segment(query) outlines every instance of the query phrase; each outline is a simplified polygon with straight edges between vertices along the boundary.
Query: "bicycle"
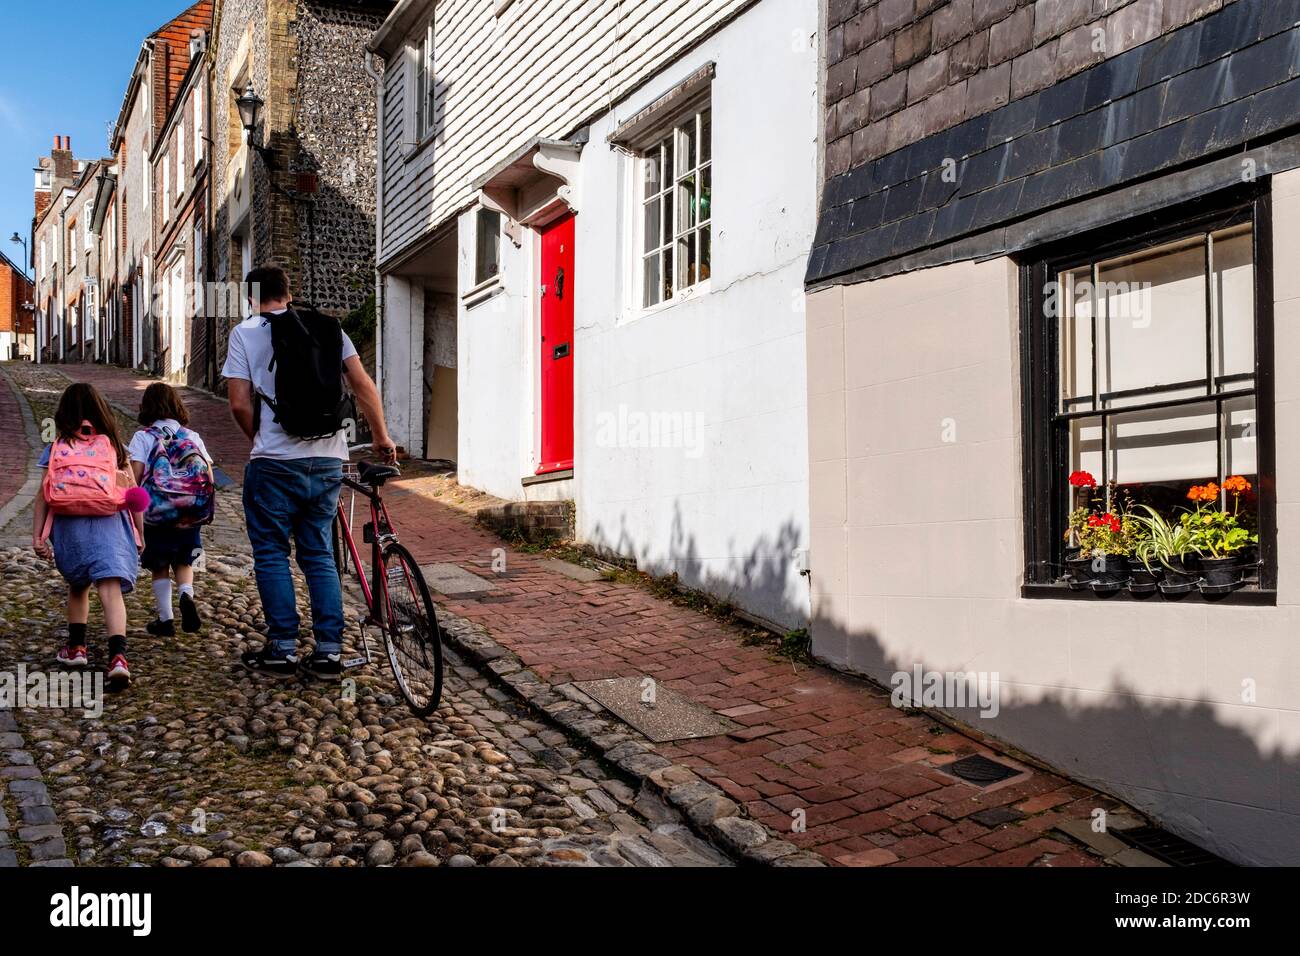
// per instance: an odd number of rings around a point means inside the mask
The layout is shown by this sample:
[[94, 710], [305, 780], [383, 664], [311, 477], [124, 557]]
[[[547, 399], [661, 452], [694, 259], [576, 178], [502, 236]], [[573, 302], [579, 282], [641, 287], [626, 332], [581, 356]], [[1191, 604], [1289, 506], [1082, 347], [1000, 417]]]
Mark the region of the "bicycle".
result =
[[[429, 589], [419, 568], [409, 551], [400, 544], [379, 491], [387, 480], [401, 475], [397, 466], [364, 462], [344, 464], [343, 484], [352, 491], [345, 513], [344, 497], [341, 493], [331, 534], [336, 566], [342, 582], [350, 562], [366, 604], [366, 614], [359, 619], [362, 655], [343, 662], [345, 671], [372, 663], [367, 627], [377, 627], [381, 632], [394, 678], [413, 715], [427, 717], [439, 704], [444, 676], [441, 634]], [[363, 525], [363, 543], [371, 545], [369, 581], [353, 536], [353, 518], [358, 493], [369, 501], [370, 521]], [[370, 447], [358, 446], [352, 452]]]

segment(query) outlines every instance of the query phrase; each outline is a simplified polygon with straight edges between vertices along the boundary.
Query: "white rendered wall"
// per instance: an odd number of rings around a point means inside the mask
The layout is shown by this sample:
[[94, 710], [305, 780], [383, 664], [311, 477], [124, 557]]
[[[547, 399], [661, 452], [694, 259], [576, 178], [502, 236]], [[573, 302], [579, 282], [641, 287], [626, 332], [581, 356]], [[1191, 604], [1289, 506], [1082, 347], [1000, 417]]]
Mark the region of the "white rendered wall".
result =
[[[1300, 864], [1300, 523], [1300, 272], [1285, 265], [1300, 257], [1300, 170], [1274, 177], [1278, 601], [1276, 607], [1021, 599], [1023, 561], [1017, 274], [1009, 259], [951, 265], [816, 293], [808, 303], [814, 651], [821, 659], [888, 684], [893, 673], [912, 670], [998, 672], [1001, 685], [1000, 712], [991, 718], [964, 709], [957, 716], [1152, 814], [1161, 824], [1234, 861], [1262, 864]], [[948, 419], [956, 426], [956, 441], [943, 441]]]

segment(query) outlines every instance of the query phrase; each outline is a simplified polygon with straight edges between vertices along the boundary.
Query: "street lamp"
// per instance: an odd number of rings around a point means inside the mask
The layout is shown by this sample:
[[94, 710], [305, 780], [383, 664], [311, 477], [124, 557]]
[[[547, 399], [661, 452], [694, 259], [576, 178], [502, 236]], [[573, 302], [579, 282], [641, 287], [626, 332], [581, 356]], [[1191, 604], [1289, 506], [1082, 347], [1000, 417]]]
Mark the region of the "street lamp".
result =
[[21, 244], [24, 249], [23, 266], [24, 279], [28, 277], [28, 271], [29, 265], [27, 240], [15, 230], [10, 241], [16, 244]]
[[264, 100], [256, 93], [251, 80], [243, 92], [235, 101], [243, 128], [247, 134], [247, 142], [263, 159], [269, 167], [274, 167], [274, 149], [258, 144], [254, 138], [259, 119], [259, 115], [265, 104]]

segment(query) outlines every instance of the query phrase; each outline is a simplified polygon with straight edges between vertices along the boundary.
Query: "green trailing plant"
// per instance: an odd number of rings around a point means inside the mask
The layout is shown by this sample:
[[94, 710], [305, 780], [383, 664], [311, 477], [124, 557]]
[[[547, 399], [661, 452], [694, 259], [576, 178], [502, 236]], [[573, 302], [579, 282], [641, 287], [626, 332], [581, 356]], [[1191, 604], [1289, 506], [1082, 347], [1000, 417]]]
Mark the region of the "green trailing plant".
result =
[[1146, 516], [1134, 515], [1134, 519], [1145, 531], [1132, 552], [1148, 571], [1152, 571], [1152, 563], [1156, 562], [1171, 570], [1177, 570], [1170, 565], [1171, 558], [1181, 561], [1188, 555], [1196, 552], [1189, 529], [1180, 521], [1172, 522], [1146, 504], [1138, 506], [1147, 512]]

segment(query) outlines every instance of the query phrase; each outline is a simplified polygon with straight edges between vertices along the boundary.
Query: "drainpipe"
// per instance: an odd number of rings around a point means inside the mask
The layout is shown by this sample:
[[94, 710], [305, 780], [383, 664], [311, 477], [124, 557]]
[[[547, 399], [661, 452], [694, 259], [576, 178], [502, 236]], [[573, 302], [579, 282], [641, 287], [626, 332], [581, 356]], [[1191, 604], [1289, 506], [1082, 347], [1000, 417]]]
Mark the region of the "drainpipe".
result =
[[385, 96], [383, 76], [374, 68], [375, 54], [368, 50], [364, 60], [367, 73], [375, 83], [377, 108], [376, 143], [376, 176], [375, 243], [375, 381], [383, 407], [383, 346], [384, 312], [383, 280], [378, 267], [379, 258], [382, 249], [385, 176], [383, 130], [385, 111]]

